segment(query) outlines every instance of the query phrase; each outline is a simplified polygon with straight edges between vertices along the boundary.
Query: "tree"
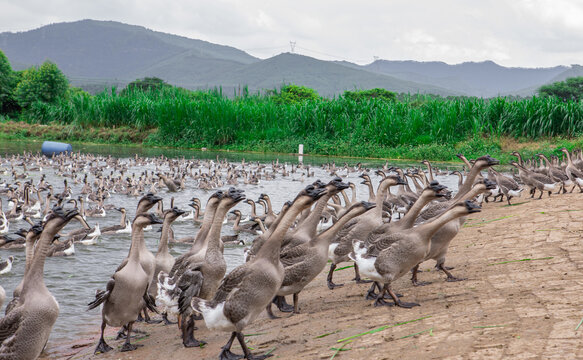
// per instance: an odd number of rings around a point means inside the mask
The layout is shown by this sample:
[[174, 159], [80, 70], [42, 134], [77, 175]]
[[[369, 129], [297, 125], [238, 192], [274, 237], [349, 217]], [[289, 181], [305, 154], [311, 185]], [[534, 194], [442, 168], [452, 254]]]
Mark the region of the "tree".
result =
[[13, 71], [9, 62], [7, 58], [4, 53], [0, 50], [0, 113], [6, 113], [18, 107], [14, 98], [14, 92], [17, 82], [17, 77]]
[[573, 100], [579, 100], [583, 99], [583, 77], [572, 77], [574, 78], [569, 78], [562, 82], [556, 82], [549, 85], [545, 85], [539, 88], [539, 94], [544, 97], [549, 96], [556, 96], [564, 101]]
[[275, 94], [274, 97], [275, 101], [278, 103], [292, 104], [302, 102], [308, 100], [315, 100], [320, 98], [317, 92], [313, 89], [302, 86], [294, 85], [284, 85], [281, 89], [279, 94]]
[[124, 90], [122, 91], [122, 95], [126, 94], [128, 91], [137, 90], [147, 91], [150, 90], [157, 90], [161, 89], [165, 87], [169, 87], [172, 86], [168, 84], [163, 80], [156, 77], [144, 77], [146, 78], [136, 80], [128, 84]]
[[66, 96], [69, 87], [69, 83], [66, 77], [58, 68], [55, 64], [49, 61], [45, 61], [39, 68], [32, 67], [24, 71], [22, 75], [22, 79], [18, 84], [16, 88], [16, 97], [20, 106], [27, 109], [33, 103], [38, 101], [48, 103], [53, 103], [58, 99]]
[[344, 91], [344, 97], [352, 100], [359, 101], [368, 99], [375, 98], [387, 101], [396, 101], [396, 93], [380, 88], [375, 88], [373, 89], [366, 90]]

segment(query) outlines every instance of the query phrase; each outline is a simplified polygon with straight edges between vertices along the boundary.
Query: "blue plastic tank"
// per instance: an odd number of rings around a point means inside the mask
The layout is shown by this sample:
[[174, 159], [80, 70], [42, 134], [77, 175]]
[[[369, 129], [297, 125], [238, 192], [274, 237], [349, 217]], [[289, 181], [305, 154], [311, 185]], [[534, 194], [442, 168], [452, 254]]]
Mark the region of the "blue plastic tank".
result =
[[41, 150], [43, 154], [44, 155], [48, 157], [52, 157], [53, 155], [58, 154], [65, 152], [72, 152], [72, 145], [67, 143], [56, 142], [50, 141], [44, 141]]

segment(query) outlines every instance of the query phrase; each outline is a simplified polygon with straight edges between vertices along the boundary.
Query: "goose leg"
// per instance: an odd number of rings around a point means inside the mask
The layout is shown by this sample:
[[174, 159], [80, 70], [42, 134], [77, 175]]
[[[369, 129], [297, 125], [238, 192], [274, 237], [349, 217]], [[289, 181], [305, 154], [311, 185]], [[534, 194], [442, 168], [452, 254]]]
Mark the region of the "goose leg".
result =
[[220, 354], [219, 355], [219, 359], [222, 360], [234, 360], [243, 358], [243, 356], [242, 355], [238, 355], [231, 352], [230, 349], [235, 338], [237, 333], [236, 332], [232, 332], [231, 336], [227, 343], [221, 348], [222, 350]]
[[293, 314], [298, 314], [300, 313], [299, 308], [299, 292], [293, 294]]
[[162, 315], [162, 319], [164, 323], [164, 325], [170, 325], [177, 324], [177, 322], [173, 322], [168, 319], [168, 317], [167, 313], [163, 313]]
[[352, 280], [354, 280], [359, 284], [366, 283], [370, 283], [373, 281], [371, 280], [362, 280], [360, 276], [359, 269], [358, 265], [356, 263], [354, 264], [355, 278]]
[[374, 307], [385, 306], [392, 306], [396, 305], [394, 303], [385, 301], [386, 288], [384, 287], [381, 289], [379, 285], [379, 293], [376, 298], [375, 302], [373, 304]]
[[378, 287], [380, 293], [382, 289], [379, 283], [375, 281], [371, 286], [369, 289], [365, 298], [367, 300], [372, 300], [377, 299], [378, 295], [379, 294], [375, 293], [375, 289]]
[[236, 332], [236, 336], [239, 342], [241, 347], [243, 350], [245, 355], [244, 357], [245, 359], [254, 360], [261, 360], [273, 356], [272, 354], [264, 355], [253, 355], [248, 348], [246, 343], [245, 343], [243, 334], [239, 332]]
[[337, 264], [333, 263], [330, 265], [330, 269], [327, 278], [327, 284], [329, 289], [332, 290], [337, 287], [340, 287], [344, 285], [345, 284], [334, 284], [332, 280], [334, 271], [336, 267], [336, 265]]
[[132, 351], [143, 345], [130, 344], [131, 334], [131, 330], [134, 322], [133, 321], [127, 324], [127, 333], [126, 340], [120, 350], [122, 352]]
[[101, 336], [98, 344], [94, 352], [94, 354], [103, 353], [105, 353], [113, 349], [111, 347], [105, 342], [104, 337], [104, 331], [106, 327], [106, 323], [105, 320], [102, 320], [101, 331]]
[[437, 265], [437, 268], [442, 271], [447, 275], [447, 277], [446, 281], [450, 282], [454, 282], [467, 280], [467, 278], [457, 278], [452, 275], [443, 264], [444, 263], [441, 263]]
[[412, 270], [411, 269], [412, 275], [411, 281], [414, 286], [423, 286], [431, 284], [431, 282], [419, 282], [417, 278], [417, 277], [419, 265], [418, 263]]
[[146, 307], [145, 306], [143, 310], [144, 314], [144, 321], [149, 324], [155, 324], [160, 323], [163, 321], [161, 320], [152, 320], [149, 315]]
[[188, 348], [193, 347], [199, 347], [206, 344], [206, 342], [201, 340], [196, 340], [193, 334], [195, 327], [195, 321], [192, 316], [188, 316], [186, 320], [183, 318], [182, 325], [183, 325], [182, 329], [182, 333], [183, 345]]
[[279, 317], [274, 315], [272, 311], [272, 303], [269, 303], [266, 308], [266, 310], [267, 314], [270, 319], [278, 319]]
[[389, 283], [388, 283], [384, 285], [384, 291], [388, 292], [389, 294], [392, 298], [394, 302], [394, 305], [405, 308], [411, 308], [415, 306], [421, 306], [417, 303], [410, 302], [412, 303], [410, 303], [402, 302], [397, 295], [392, 290]]

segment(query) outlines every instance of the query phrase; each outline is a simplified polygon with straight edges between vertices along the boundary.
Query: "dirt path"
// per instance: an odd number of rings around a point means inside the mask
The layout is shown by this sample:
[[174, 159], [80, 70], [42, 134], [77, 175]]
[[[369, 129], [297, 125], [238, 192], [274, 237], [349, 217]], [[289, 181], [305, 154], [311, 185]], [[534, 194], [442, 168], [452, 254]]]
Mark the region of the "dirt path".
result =
[[[583, 204], [581, 194], [567, 194], [537, 201], [517, 199], [515, 206], [507, 207], [500, 203], [485, 205], [483, 211], [471, 217], [451, 245], [446, 265], [454, 266], [453, 275], [469, 278], [462, 282], [445, 282], [443, 275], [431, 270], [434, 262], [423, 263], [420, 280], [433, 281], [430, 286], [412, 287], [408, 278], [401, 278], [393, 287], [404, 296], [404, 301], [416, 301], [422, 305], [413, 309], [389, 308], [375, 308], [364, 297], [367, 287], [350, 281], [353, 276], [352, 268], [338, 271], [334, 278], [347, 285], [331, 292], [325, 286], [326, 269], [299, 295], [302, 314], [271, 321], [263, 315], [245, 330], [245, 334], [258, 334], [247, 338], [257, 354], [273, 349], [274, 358], [289, 359], [330, 359], [341, 346], [345, 350], [337, 353], [334, 359], [464, 359], [541, 358], [574, 359], [583, 357], [583, 344], [580, 340], [583, 328], [574, 331], [583, 316], [580, 295], [583, 291], [583, 280], [579, 269], [583, 264], [583, 247], [580, 240], [583, 230]], [[216, 359], [229, 334], [208, 331], [200, 320], [196, 336], [209, 342], [204, 349], [186, 349], [182, 347], [177, 326], [139, 325], [151, 335], [138, 342], [145, 345], [132, 353], [121, 353], [117, 350], [97, 356], [92, 355], [97, 340], [98, 328], [94, 339], [79, 339], [74, 350], [69, 343], [52, 348], [48, 358], [64, 358], [66, 353], [73, 359]], [[384, 329], [343, 342], [338, 340], [389, 325]], [[121, 341], [109, 340], [111, 346], [120, 347]], [[233, 346], [233, 351], [241, 353], [239, 346]]]

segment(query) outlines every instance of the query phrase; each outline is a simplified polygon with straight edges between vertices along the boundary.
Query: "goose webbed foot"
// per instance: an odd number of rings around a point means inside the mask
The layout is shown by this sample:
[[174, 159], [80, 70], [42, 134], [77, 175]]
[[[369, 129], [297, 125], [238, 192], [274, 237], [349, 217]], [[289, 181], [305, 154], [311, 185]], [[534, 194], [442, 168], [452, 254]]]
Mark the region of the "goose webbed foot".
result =
[[158, 320], [150, 319], [145, 322], [148, 324], [157, 324], [162, 322], [164, 320], [159, 319], [161, 320]]
[[272, 302], [278, 307], [279, 311], [284, 312], [293, 312], [294, 309], [292, 305], [291, 305], [286, 302], [285, 296], [275, 296]]
[[208, 343], [202, 340], [197, 340], [192, 336], [183, 341], [183, 346], [187, 348], [198, 347], [204, 346]]
[[135, 321], [139, 322], [143, 322], [144, 320], [143, 315], [142, 317], [141, 311], [138, 315], [137, 319]]
[[118, 332], [116, 336], [115, 340], [125, 339], [127, 336], [126, 330], [126, 326], [124, 325]]
[[441, 264], [437, 266], [438, 269], [444, 272], [447, 276], [446, 282], [454, 282], [467, 280], [467, 278], [458, 278], [454, 276], [448, 271], [449, 269], [443, 265]]
[[235, 360], [242, 359], [245, 357], [242, 355], [232, 353], [229, 349], [224, 349], [224, 347], [219, 355], [219, 359], [222, 360]]
[[399, 301], [394, 305], [404, 308], [412, 308], [416, 306], [420, 306], [420, 304], [411, 302], [411, 303], [404, 302], [400, 301]]
[[387, 306], [395, 306], [395, 303], [393, 302], [389, 302], [385, 301], [385, 299], [384, 294], [381, 298], [381, 296], [378, 296], [373, 304], [374, 307]]
[[106, 343], [102, 337], [99, 342], [93, 354], [106, 353], [112, 350], [113, 348]]
[[336, 284], [331, 281], [327, 281], [327, 285], [330, 290], [332, 290], [336, 288], [337, 287], [341, 287], [345, 285], [343, 284]]
[[168, 315], [165, 313], [163, 314], [162, 315], [162, 319], [164, 323], [164, 325], [172, 325], [177, 324], [177, 322], [173, 322], [168, 319]]
[[372, 280], [364, 280], [360, 278], [354, 278], [353, 280], [358, 284], [372, 283], [374, 281]]
[[412, 280], [413, 287], [414, 286], [424, 286], [432, 284], [432, 282], [422, 281]]
[[135, 350], [140, 347], [144, 345], [140, 344], [136, 344], [124, 343], [121, 348], [120, 351], [121, 352], [126, 352]]

